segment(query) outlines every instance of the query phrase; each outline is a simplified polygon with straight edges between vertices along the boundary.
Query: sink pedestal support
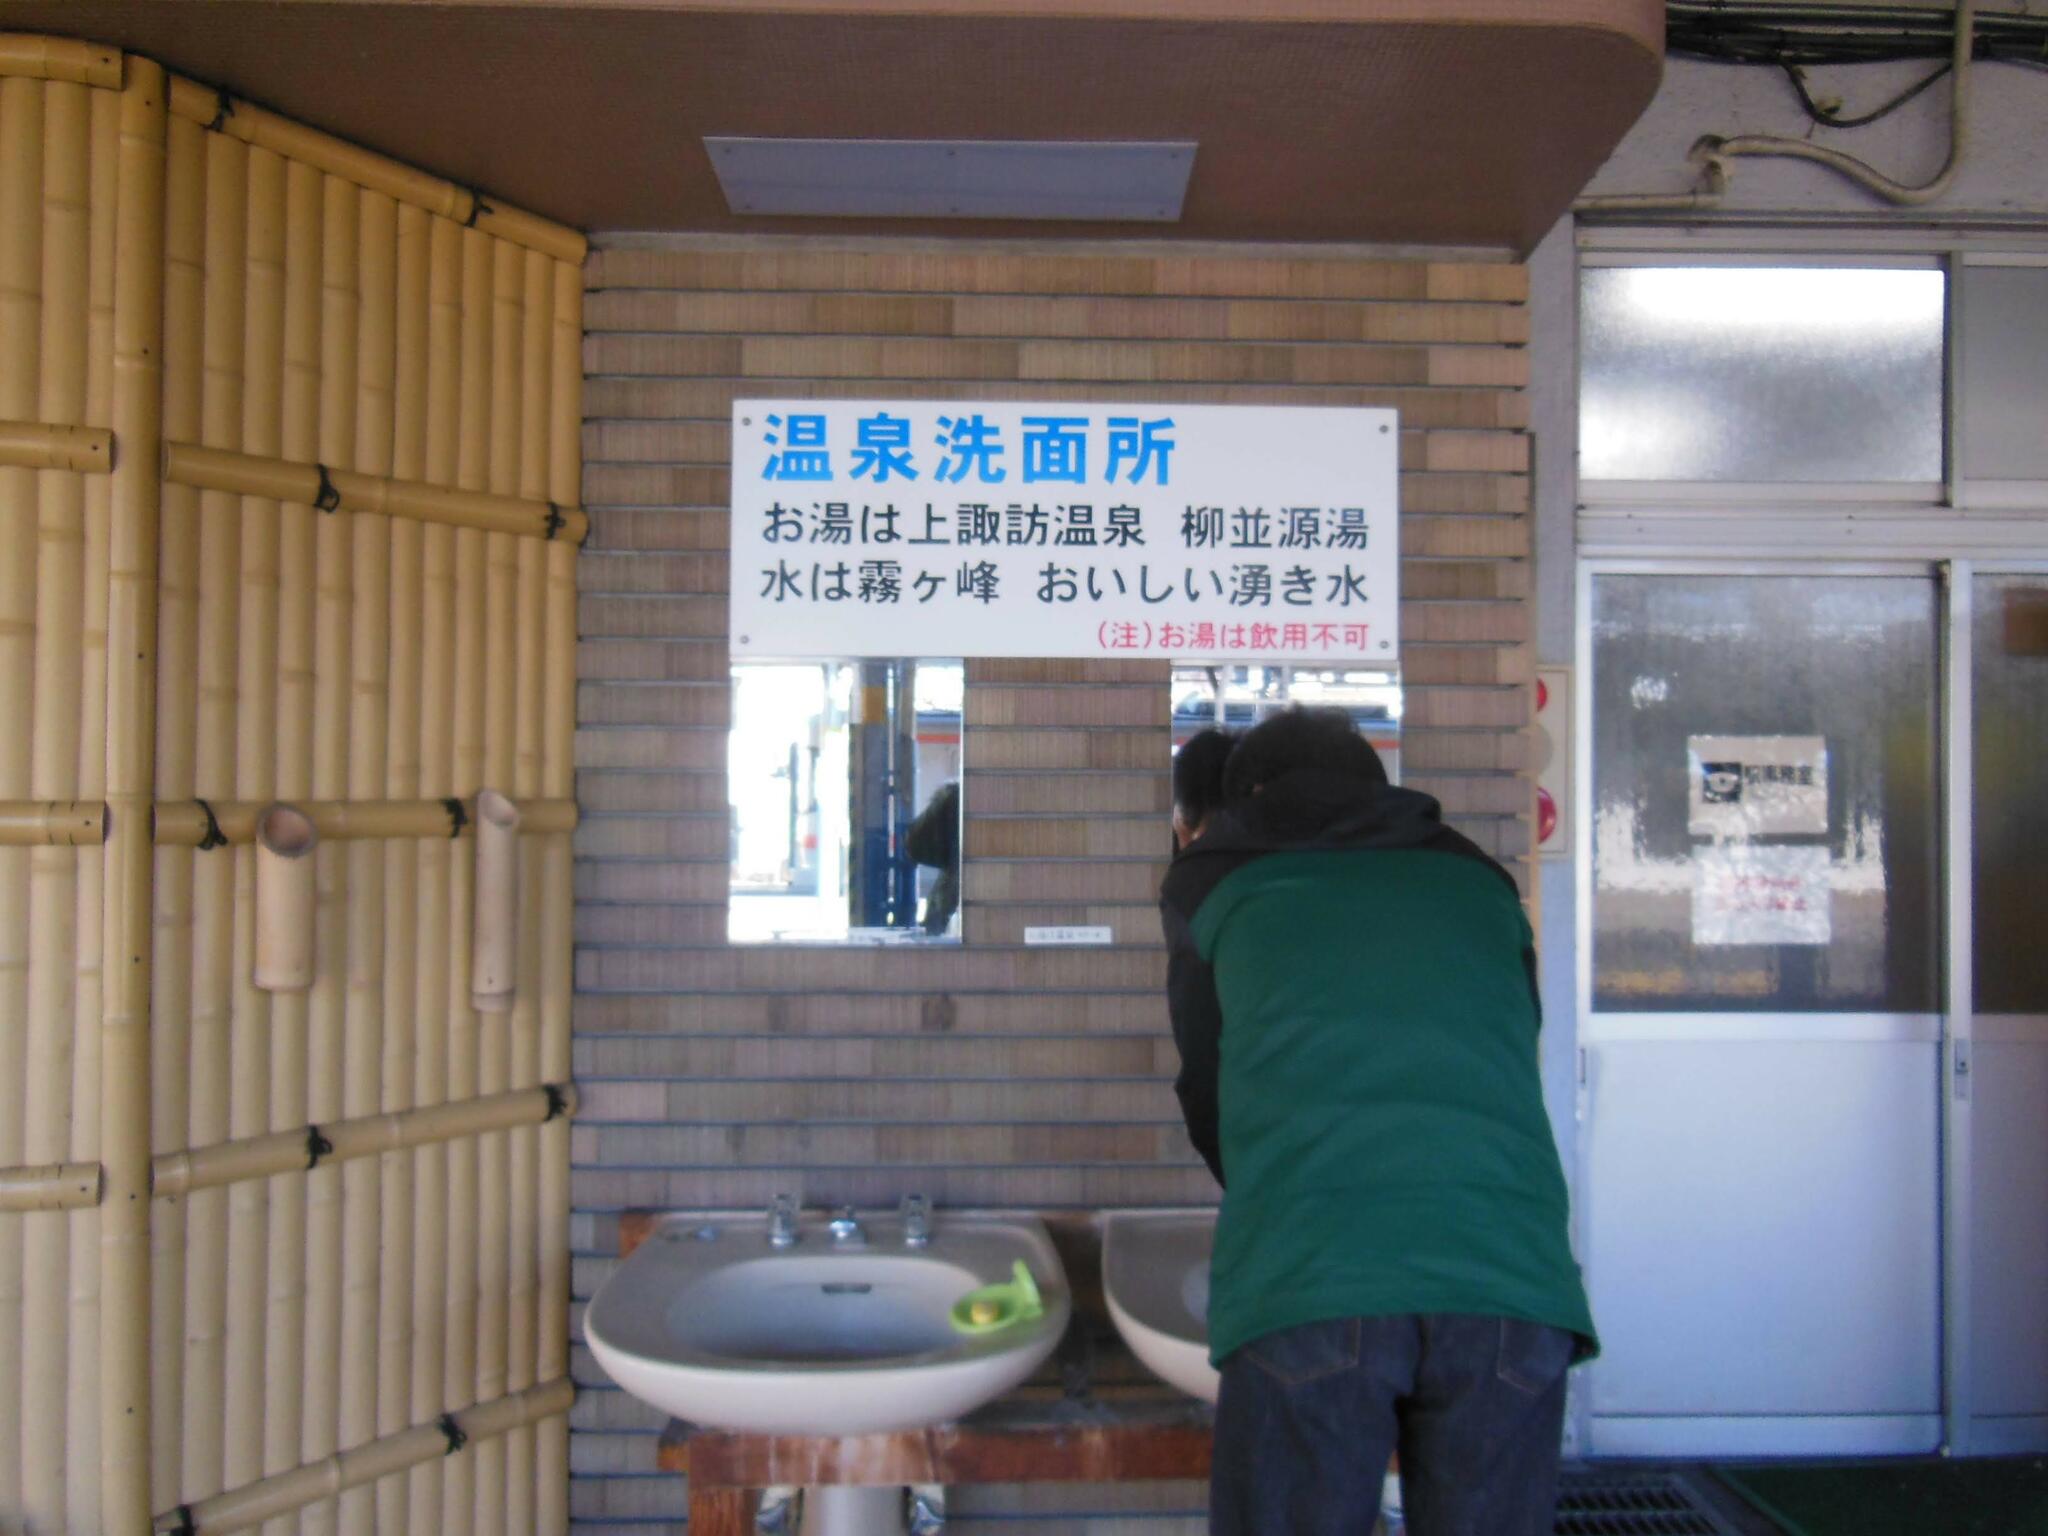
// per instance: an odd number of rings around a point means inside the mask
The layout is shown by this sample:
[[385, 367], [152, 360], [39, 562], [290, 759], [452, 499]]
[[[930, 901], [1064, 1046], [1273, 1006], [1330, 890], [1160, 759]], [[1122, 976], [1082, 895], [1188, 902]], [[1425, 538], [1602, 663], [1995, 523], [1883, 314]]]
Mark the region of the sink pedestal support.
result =
[[801, 1526], [802, 1536], [903, 1536], [905, 1503], [903, 1486], [841, 1485], [812, 1486], [805, 1488]]

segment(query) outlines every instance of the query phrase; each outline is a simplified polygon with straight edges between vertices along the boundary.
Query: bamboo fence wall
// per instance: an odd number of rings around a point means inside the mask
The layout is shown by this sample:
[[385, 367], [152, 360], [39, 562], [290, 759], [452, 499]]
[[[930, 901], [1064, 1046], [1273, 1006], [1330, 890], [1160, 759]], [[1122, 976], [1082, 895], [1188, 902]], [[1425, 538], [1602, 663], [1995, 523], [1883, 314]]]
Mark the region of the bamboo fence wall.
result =
[[[968, 664], [964, 945], [915, 951], [726, 946], [728, 408], [734, 396], [1198, 401], [1396, 406], [1402, 413], [1404, 776], [1441, 799], [1458, 827], [1525, 873], [1534, 789], [1525, 769], [1530, 702], [1526, 273], [1516, 264], [1386, 260], [1284, 251], [866, 242], [836, 248], [818, 240], [608, 243], [589, 265], [584, 497], [594, 526], [583, 560], [579, 741], [577, 1077], [584, 1104], [574, 1135], [578, 1297], [588, 1296], [616, 1260], [615, 1213], [635, 1207], [759, 1206], [784, 1189], [812, 1203], [888, 1204], [916, 1189], [944, 1203], [1062, 1208], [1212, 1202], [1216, 1193], [1178, 1124], [1156, 905], [1169, 792], [1168, 695], [1161, 663], [1011, 660]], [[658, 1417], [623, 1397], [584, 1356], [578, 1362], [576, 1517], [674, 1530], [682, 1512], [674, 1479], [651, 1475]], [[955, 1521], [1024, 1512], [1074, 1530], [1086, 1513], [1200, 1512], [1200, 1490], [959, 1490]], [[1026, 924], [1108, 924], [1117, 942], [1099, 950], [1025, 949]]]
[[[575, 541], [580, 537], [581, 237], [102, 47], [0, 34], [0, 817], [0, 1532], [567, 1530], [569, 1033]], [[311, 986], [258, 989], [253, 964], [289, 903], [257, 902], [256, 823], [274, 801], [297, 805], [317, 832], [310, 901]], [[521, 827], [509, 866], [517, 971], [507, 1012], [473, 1009], [469, 920], [478, 794], [510, 795]]]

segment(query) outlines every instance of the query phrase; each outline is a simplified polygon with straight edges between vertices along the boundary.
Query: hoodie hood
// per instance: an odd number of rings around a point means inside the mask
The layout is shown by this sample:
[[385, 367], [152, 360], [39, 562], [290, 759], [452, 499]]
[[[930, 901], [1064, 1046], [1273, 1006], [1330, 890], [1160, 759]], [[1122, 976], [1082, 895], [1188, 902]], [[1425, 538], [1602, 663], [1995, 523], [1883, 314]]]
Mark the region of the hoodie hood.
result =
[[[1281, 776], [1253, 795], [1229, 802], [1212, 814], [1202, 835], [1175, 856], [1160, 890], [1162, 901], [1190, 917], [1215, 884], [1251, 858], [1281, 852], [1432, 848], [1490, 860], [1463, 837], [1443, 824], [1439, 801], [1419, 791], [1320, 768], [1303, 768]], [[1513, 878], [1495, 866], [1502, 878], [1513, 888]]]

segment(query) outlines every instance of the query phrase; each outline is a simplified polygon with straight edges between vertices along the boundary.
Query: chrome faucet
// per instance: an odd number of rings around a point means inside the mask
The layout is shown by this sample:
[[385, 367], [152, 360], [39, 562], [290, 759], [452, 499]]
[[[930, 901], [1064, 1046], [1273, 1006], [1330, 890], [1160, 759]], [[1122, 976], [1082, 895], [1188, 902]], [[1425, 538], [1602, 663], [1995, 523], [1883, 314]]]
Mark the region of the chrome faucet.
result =
[[781, 1249], [794, 1246], [798, 1240], [797, 1225], [798, 1206], [794, 1194], [783, 1193], [775, 1196], [768, 1211], [768, 1242], [771, 1247]]
[[867, 1239], [851, 1205], [846, 1205], [827, 1225], [834, 1247], [865, 1246]]
[[930, 1202], [927, 1196], [920, 1194], [909, 1194], [903, 1197], [899, 1209], [903, 1227], [903, 1241], [907, 1248], [925, 1248], [931, 1240]]

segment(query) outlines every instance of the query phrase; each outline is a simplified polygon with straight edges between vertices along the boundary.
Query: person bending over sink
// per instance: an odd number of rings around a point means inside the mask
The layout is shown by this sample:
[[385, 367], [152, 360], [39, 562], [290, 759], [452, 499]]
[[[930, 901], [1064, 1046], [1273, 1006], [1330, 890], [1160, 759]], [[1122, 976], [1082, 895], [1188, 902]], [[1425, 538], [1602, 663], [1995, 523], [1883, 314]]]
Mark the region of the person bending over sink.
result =
[[1213, 1536], [1361, 1536], [1372, 1527], [1389, 1454], [1397, 1449], [1409, 1536], [1547, 1536], [1552, 1528], [1568, 1367], [1598, 1352], [1594, 1328], [1568, 1240], [1568, 1195], [1540, 1092], [1534, 944], [1512, 877], [1467, 839], [1443, 825], [1434, 798], [1389, 784], [1377, 755], [1340, 710], [1292, 708], [1261, 721], [1227, 752], [1219, 803], [1190, 829], [1163, 882], [1160, 905], [1169, 949], [1168, 1000], [1182, 1065], [1176, 1087], [1192, 1141], [1224, 1188], [1211, 1271], [1210, 1347], [1221, 1374], [1210, 1493]]

